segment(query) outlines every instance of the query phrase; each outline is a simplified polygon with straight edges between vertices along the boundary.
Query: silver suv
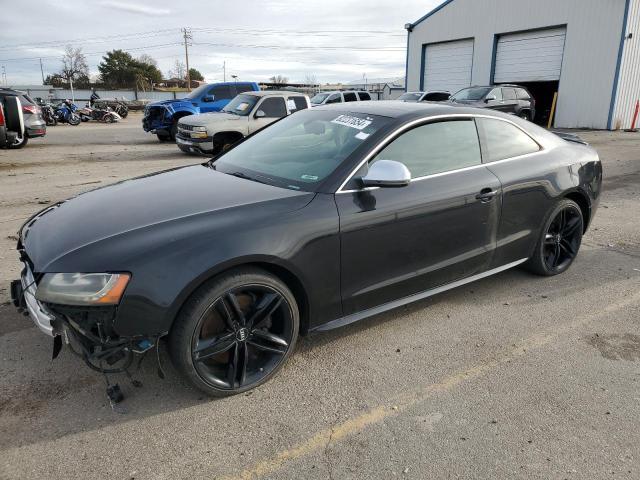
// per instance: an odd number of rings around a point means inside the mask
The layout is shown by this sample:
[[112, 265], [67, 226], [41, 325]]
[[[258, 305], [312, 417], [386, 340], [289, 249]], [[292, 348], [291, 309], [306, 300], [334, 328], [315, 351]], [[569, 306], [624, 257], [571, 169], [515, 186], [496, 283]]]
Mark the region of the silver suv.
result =
[[214, 112], [187, 116], [180, 119], [177, 128], [176, 143], [180, 149], [186, 153], [217, 154], [229, 148], [243, 138], [263, 128], [279, 119], [303, 109], [309, 108], [309, 98], [302, 93], [281, 91], [267, 91], [246, 92], [238, 95], [219, 112]]
[[322, 105], [337, 103], [348, 102], [365, 101], [372, 100], [371, 95], [365, 91], [331, 91], [327, 92], [322, 92], [315, 95], [311, 100], [312, 107]]

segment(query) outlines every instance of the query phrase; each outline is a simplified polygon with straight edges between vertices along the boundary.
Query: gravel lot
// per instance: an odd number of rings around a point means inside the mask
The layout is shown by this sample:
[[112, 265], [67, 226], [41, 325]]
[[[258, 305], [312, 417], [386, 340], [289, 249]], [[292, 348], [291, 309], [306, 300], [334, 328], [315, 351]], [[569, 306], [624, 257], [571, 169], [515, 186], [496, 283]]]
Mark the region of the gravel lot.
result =
[[545, 280], [516, 269], [339, 330], [302, 339], [295, 355], [272, 382], [248, 394], [220, 400], [210, 400], [181, 381], [164, 356], [167, 379], [159, 380], [150, 357], [135, 376], [145, 385], [137, 390], [123, 377], [117, 377], [127, 397], [121, 414], [112, 411], [106, 398], [103, 379], [66, 350], [52, 363], [50, 340], [9, 305], [8, 282], [19, 274], [14, 235], [25, 218], [44, 205], [125, 178], [202, 160], [181, 154], [173, 144], [162, 144], [141, 129], [139, 113], [120, 123], [51, 127], [45, 139], [34, 140], [22, 151], [0, 150], [0, 478], [87, 478], [142, 479], [175, 478], [363, 479], [523, 478], [560, 479], [640, 478], [640, 133], [578, 132], [598, 149], [604, 165], [605, 189], [599, 210], [574, 266], [566, 274]]

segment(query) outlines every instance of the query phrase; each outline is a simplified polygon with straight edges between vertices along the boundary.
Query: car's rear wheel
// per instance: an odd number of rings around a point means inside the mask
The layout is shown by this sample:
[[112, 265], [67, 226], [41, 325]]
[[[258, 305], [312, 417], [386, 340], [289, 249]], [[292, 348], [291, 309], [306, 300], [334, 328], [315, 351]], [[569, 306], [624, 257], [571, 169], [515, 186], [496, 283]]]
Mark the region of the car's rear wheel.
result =
[[286, 285], [277, 278], [259, 269], [241, 269], [217, 278], [205, 284], [191, 297], [174, 323], [169, 340], [171, 356], [178, 369], [197, 387], [212, 396], [228, 396], [249, 390], [267, 381], [280, 369], [295, 347], [299, 328], [299, 315], [295, 298]]
[[528, 268], [534, 273], [545, 276], [550, 276], [562, 273], [568, 269], [577, 256], [581, 243], [584, 227], [584, 221], [581, 209], [573, 200], [565, 199], [557, 204], [548, 216], [535, 249], [534, 253], [527, 263]]
[[526, 111], [521, 111], [519, 117], [525, 120], [531, 121], [529, 120], [531, 120], [530, 116], [530, 112]]
[[16, 137], [16, 138], [13, 143], [8, 147], [11, 149], [20, 149], [26, 146], [28, 142], [28, 138], [25, 131], [25, 133], [23, 133], [21, 137]]

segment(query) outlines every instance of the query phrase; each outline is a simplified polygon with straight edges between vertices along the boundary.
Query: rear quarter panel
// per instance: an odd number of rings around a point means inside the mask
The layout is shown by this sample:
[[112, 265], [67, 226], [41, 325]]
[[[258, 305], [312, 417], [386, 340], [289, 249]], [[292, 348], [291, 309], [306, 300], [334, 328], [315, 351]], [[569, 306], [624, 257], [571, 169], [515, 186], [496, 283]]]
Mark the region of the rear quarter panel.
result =
[[549, 211], [559, 200], [572, 194], [580, 194], [588, 205], [588, 217], [585, 221], [590, 221], [598, 204], [602, 180], [602, 168], [596, 152], [590, 147], [569, 142], [559, 139], [551, 138], [540, 152], [518, 158], [487, 164], [488, 168], [501, 180], [503, 191], [501, 216], [497, 239], [497, 246], [492, 265], [497, 266], [531, 256]]

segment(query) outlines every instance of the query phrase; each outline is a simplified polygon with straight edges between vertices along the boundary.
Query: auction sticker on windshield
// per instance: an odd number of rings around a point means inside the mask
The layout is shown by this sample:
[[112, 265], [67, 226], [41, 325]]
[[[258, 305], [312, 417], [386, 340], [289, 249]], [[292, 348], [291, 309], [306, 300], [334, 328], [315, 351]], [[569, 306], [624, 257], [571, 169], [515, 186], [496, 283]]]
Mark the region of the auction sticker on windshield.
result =
[[359, 130], [362, 130], [368, 126], [372, 123], [372, 121], [353, 116], [343, 114], [339, 116], [335, 119], [330, 122]]

